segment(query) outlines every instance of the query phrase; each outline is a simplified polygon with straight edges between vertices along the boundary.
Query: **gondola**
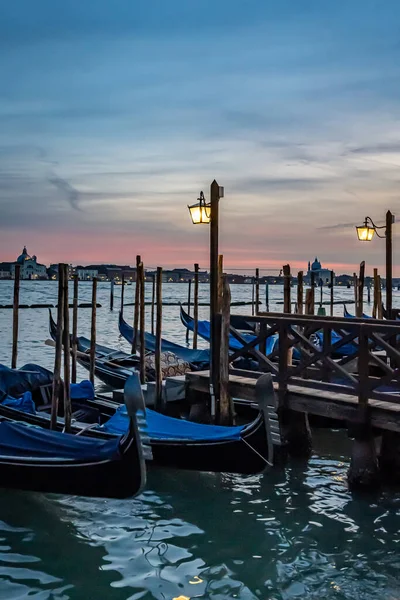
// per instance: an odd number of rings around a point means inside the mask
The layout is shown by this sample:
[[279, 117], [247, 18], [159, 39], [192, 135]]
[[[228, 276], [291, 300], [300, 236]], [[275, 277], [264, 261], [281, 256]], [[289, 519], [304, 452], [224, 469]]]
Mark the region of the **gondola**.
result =
[[[130, 355], [122, 351], [116, 350], [102, 345], [96, 344], [95, 349], [95, 375], [107, 385], [115, 389], [123, 389], [128, 378], [139, 366], [140, 359], [138, 355]], [[170, 351], [162, 353], [161, 360], [161, 365], [163, 377], [182, 374], [191, 369], [191, 365]], [[90, 340], [80, 335], [77, 339], [77, 360], [79, 364], [89, 371], [90, 369]], [[150, 352], [145, 358], [146, 377], [147, 381], [154, 381], [155, 377], [155, 365], [154, 357]], [[52, 316], [51, 311], [49, 311], [49, 329], [51, 337], [55, 342], [57, 325]]]
[[[139, 368], [139, 357], [130, 355], [122, 351], [116, 351], [116, 350], [102, 345], [96, 344], [95, 349], [95, 375], [107, 385], [115, 389], [123, 389], [126, 381], [135, 368]], [[90, 369], [90, 339], [82, 336], [77, 336], [77, 362], [84, 368], [89, 371]], [[49, 310], [49, 329], [51, 337], [55, 342], [56, 336], [57, 325], [52, 316], [51, 310]], [[150, 380], [152, 375], [148, 373]]]
[[[197, 332], [199, 336], [208, 341], [210, 341], [211, 332], [210, 331], [210, 325], [209, 321], [203, 320], [198, 322]], [[183, 324], [188, 330], [193, 331], [194, 329], [194, 318], [189, 315], [181, 305], [180, 310], [180, 317]], [[277, 335], [272, 335], [265, 340], [267, 345], [266, 352], [267, 355], [271, 354], [277, 347], [279, 336]], [[229, 336], [229, 347], [231, 351], [240, 350], [244, 345], [232, 335]], [[248, 343], [254, 340], [256, 336], [254, 334], [242, 333], [241, 336], [247, 344]], [[239, 316], [236, 324], [245, 324], [243, 318]], [[231, 316], [231, 325], [237, 329], [239, 328], [235, 326], [234, 316]]]
[[[344, 305], [344, 317], [350, 319], [358, 318], [356, 316], [350, 313], [347, 309], [346, 305]], [[371, 319], [372, 317], [364, 313], [362, 313], [362, 318], [365, 319]]]
[[[210, 359], [210, 350], [193, 350], [162, 338], [161, 345], [162, 352], [171, 352], [183, 360], [186, 361], [198, 369], [208, 368]], [[121, 312], [119, 315], [119, 330], [122, 336], [131, 344], [133, 340], [133, 327], [128, 324], [124, 319]], [[156, 347], [156, 336], [147, 332], [144, 333], [145, 342], [145, 347], [147, 351], [154, 352]], [[138, 330], [138, 336], [141, 334]]]
[[[165, 416], [146, 408], [146, 435], [143, 440], [145, 444], [147, 439], [151, 449], [150, 455], [153, 464], [183, 469], [202, 471], [229, 472], [243, 474], [255, 474], [263, 471], [272, 460], [273, 454], [266, 401], [262, 393], [259, 413], [251, 424], [239, 427], [226, 427], [210, 425], [203, 425]], [[86, 423], [72, 421], [71, 432], [78, 434], [83, 431], [86, 436], [94, 437], [98, 439], [112, 439], [126, 432], [128, 425], [128, 413], [124, 406], [111, 401], [92, 399], [84, 403], [92, 412], [92, 423], [88, 418]], [[43, 411], [36, 411], [34, 406], [29, 413], [22, 405], [6, 406], [0, 402], [0, 413], [3, 417], [24, 419], [26, 422], [49, 427], [49, 419]], [[138, 374], [134, 374], [127, 382], [125, 388], [134, 399], [138, 405], [144, 401]], [[264, 385], [272, 385], [269, 374], [260, 377], [259, 389], [261, 394]], [[57, 425], [59, 429], [63, 429], [63, 420], [58, 418]]]
[[108, 439], [101, 439], [49, 430], [49, 420], [45, 419], [46, 427], [31, 426], [21, 410], [13, 410], [16, 414], [23, 417], [24, 422], [10, 420], [4, 416], [0, 417], [0, 487], [51, 493], [69, 494], [94, 497], [125, 498], [139, 494], [145, 483], [145, 468], [140, 437], [136, 419], [136, 412], [144, 406], [137, 403], [137, 396], [126, 395], [128, 426], [123, 435]]

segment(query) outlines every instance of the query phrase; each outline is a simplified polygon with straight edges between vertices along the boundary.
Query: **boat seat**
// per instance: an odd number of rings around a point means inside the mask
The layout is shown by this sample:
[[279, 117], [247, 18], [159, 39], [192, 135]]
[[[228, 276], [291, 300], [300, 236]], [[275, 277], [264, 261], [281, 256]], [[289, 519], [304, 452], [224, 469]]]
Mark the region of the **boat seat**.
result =
[[77, 405], [74, 406], [75, 403], [72, 404], [73, 411], [71, 417], [74, 420], [84, 423], [89, 423], [100, 424], [101, 420], [101, 413], [99, 409], [92, 407]]

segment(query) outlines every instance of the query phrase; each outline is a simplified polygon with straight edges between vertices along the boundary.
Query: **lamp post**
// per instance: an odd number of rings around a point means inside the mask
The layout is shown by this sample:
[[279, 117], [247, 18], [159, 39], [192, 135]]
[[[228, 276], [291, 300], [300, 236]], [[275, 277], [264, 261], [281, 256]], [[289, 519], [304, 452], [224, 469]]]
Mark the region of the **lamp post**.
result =
[[193, 224], [210, 224], [210, 353], [211, 357], [210, 364], [210, 383], [211, 405], [211, 413], [213, 418], [215, 417], [217, 401], [219, 397], [219, 340], [217, 319], [218, 305], [218, 252], [219, 230], [219, 199], [224, 196], [224, 188], [219, 186], [215, 179], [211, 184], [210, 189], [210, 203], [206, 202], [203, 192], [201, 192], [197, 203], [188, 207], [192, 220]]
[[[392, 308], [392, 273], [393, 269], [392, 260], [392, 228], [395, 218], [391, 211], [387, 211], [386, 216], [386, 224], [382, 226], [377, 226], [370, 217], [367, 216], [364, 221], [364, 224], [356, 227], [357, 234], [359, 241], [371, 241], [373, 238], [375, 233], [380, 238], [386, 238], [386, 307], [389, 318], [391, 318]], [[385, 230], [382, 236], [379, 232], [381, 230]]]

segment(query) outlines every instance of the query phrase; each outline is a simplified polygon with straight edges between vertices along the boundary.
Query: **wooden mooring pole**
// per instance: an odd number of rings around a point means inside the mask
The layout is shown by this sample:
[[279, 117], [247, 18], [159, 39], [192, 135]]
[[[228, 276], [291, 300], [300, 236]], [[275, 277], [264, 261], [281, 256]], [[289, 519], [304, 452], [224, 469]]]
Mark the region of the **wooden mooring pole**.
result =
[[155, 295], [156, 281], [156, 277], [153, 273], [152, 280], [152, 289], [151, 310], [151, 332], [153, 336], [154, 334], [154, 326], [155, 306]]
[[378, 269], [374, 267], [373, 272], [373, 282], [374, 288], [373, 293], [374, 291], [373, 298], [373, 307], [372, 316], [373, 318], [377, 318], [378, 303]]
[[144, 266], [142, 262], [138, 266], [139, 292], [139, 338], [140, 344], [139, 348], [140, 358], [140, 376], [141, 382], [143, 385], [146, 381], [145, 364], [145, 287]]
[[110, 311], [113, 311], [114, 305], [114, 290], [115, 282], [113, 278], [110, 283]]
[[164, 408], [164, 404], [162, 390], [162, 380], [161, 357], [162, 318], [162, 268], [157, 266], [156, 293], [156, 336], [155, 359], [155, 404], [156, 411], [163, 412]]
[[134, 314], [133, 331], [132, 350], [132, 354], [136, 354], [137, 344], [137, 338], [139, 315], [139, 306], [140, 292], [139, 275], [138, 277], [139, 266], [141, 262], [141, 258], [139, 254], [136, 257], [136, 272], [135, 295]]
[[298, 281], [297, 290], [297, 313], [301, 315], [303, 314], [303, 271], [299, 271], [297, 277]]
[[64, 294], [63, 311], [64, 315], [63, 332], [64, 369], [64, 428], [66, 432], [70, 432], [72, 410], [71, 409], [70, 384], [70, 345], [69, 322], [69, 298], [68, 294], [69, 290], [68, 281], [68, 264], [63, 264], [64, 274]]
[[283, 266], [284, 286], [284, 313], [291, 313], [291, 276], [290, 265], [288, 264]]
[[[191, 279], [189, 279], [188, 284], [188, 291], [187, 308], [187, 312], [190, 317], [191, 307], [191, 287], [192, 283]], [[189, 341], [189, 328], [186, 328], [186, 342], [188, 345]]]
[[19, 302], [20, 280], [20, 265], [16, 263], [14, 273], [14, 283], [13, 306], [13, 311], [12, 352], [11, 368], [16, 369], [17, 365], [18, 343], [18, 335], [19, 313]]
[[97, 279], [95, 276], [93, 279], [92, 287], [91, 326], [90, 352], [90, 366], [89, 377], [92, 384], [94, 385], [95, 369], [95, 356], [96, 336], [97, 296]]
[[223, 255], [218, 255], [218, 301], [217, 312], [221, 312], [222, 301], [223, 289]]
[[258, 315], [260, 308], [260, 285], [259, 268], [256, 268], [255, 273], [255, 314]]
[[358, 302], [356, 306], [357, 310], [356, 316], [362, 317], [363, 313], [363, 296], [364, 292], [365, 272], [365, 261], [360, 262], [360, 268], [359, 273], [358, 282], [357, 298]]
[[123, 316], [124, 310], [124, 303], [125, 285], [125, 276], [126, 275], [122, 274], [121, 297], [120, 300], [120, 308], [121, 316]]
[[64, 301], [64, 273], [63, 264], [58, 264], [58, 292], [57, 315], [56, 343], [55, 352], [55, 358], [52, 391], [52, 398], [51, 413], [50, 428], [55, 429], [57, 421], [58, 407], [61, 390], [61, 368], [63, 339]]
[[334, 273], [332, 270], [330, 273], [330, 316], [333, 316], [334, 306]]
[[265, 285], [265, 296], [266, 312], [269, 312], [269, 285], [268, 280]]
[[77, 340], [78, 318], [78, 276], [74, 274], [73, 297], [72, 334], [72, 349], [71, 355], [72, 359], [71, 380], [72, 383], [76, 383], [77, 377]]
[[198, 333], [198, 318], [199, 284], [199, 264], [196, 263], [194, 266], [194, 300], [193, 313], [194, 319], [193, 342], [193, 349], [197, 349]]
[[221, 313], [221, 339], [220, 362], [220, 392], [219, 415], [219, 424], [230, 426], [234, 424], [234, 412], [232, 399], [229, 392], [229, 347], [230, 325], [230, 310], [231, 296], [230, 289], [226, 275], [223, 279], [223, 283]]
[[377, 306], [378, 312], [378, 316], [377, 314], [378, 319], [383, 319], [383, 315], [382, 296], [382, 289], [381, 278], [378, 274], [377, 281], [377, 286], [378, 302]]

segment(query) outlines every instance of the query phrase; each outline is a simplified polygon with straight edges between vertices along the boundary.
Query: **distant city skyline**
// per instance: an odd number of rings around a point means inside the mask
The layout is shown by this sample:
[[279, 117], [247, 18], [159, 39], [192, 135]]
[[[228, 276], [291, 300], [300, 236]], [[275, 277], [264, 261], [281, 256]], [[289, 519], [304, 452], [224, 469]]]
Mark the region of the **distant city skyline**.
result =
[[[227, 269], [277, 268], [289, 262], [294, 270], [303, 269], [315, 255], [336, 272], [354, 272], [363, 259], [369, 274], [375, 266], [384, 274], [385, 243], [376, 239], [368, 244], [358, 242], [354, 228], [368, 215], [381, 224], [387, 209], [400, 216], [398, 173], [400, 162], [400, 46], [398, 42], [400, 3], [390, 0], [383, 5], [367, 0], [353, 0], [349, 3], [242, 0], [177, 0], [136, 3], [126, 0], [71, 0], [61, 5], [44, 0], [18, 0], [4, 4], [0, 24], [0, 65], [3, 91], [0, 100], [0, 258], [11, 261], [25, 243], [42, 263], [134, 263], [136, 254], [141, 254], [146, 265], [170, 267], [208, 264], [208, 227], [191, 225], [186, 205], [195, 202], [201, 189], [209, 198], [209, 186], [214, 177], [226, 190], [220, 209], [220, 249]], [[394, 228], [394, 277], [400, 275], [397, 224]]]

